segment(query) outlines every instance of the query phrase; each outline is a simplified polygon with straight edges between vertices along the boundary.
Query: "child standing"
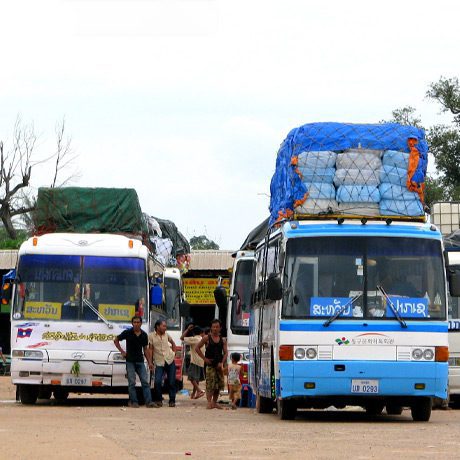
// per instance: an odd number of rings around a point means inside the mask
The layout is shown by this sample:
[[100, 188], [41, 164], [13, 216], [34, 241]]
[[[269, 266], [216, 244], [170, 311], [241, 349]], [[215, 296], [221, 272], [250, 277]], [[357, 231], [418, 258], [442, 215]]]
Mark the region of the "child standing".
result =
[[231, 353], [231, 362], [228, 366], [227, 375], [227, 380], [229, 388], [229, 398], [231, 401], [231, 405], [232, 409], [236, 409], [238, 400], [241, 399], [241, 390], [242, 386], [241, 383], [240, 378], [242, 374], [243, 366], [239, 362], [242, 356], [238, 353]]

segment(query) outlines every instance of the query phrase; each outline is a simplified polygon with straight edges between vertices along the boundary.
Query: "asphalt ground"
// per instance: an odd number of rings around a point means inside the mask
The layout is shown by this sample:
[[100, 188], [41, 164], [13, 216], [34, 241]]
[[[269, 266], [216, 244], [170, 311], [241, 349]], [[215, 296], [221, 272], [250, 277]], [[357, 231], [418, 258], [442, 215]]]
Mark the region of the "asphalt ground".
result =
[[429, 422], [413, 422], [407, 409], [399, 416], [370, 416], [358, 408], [300, 411], [295, 421], [280, 421], [275, 414], [257, 414], [254, 409], [242, 408], [235, 410], [207, 410], [205, 398], [193, 401], [185, 394], [178, 395], [176, 408], [128, 408], [126, 396], [111, 396], [71, 395], [66, 403], [58, 404], [54, 399], [42, 400], [32, 406], [25, 406], [15, 401], [15, 388], [8, 377], [0, 377], [0, 433], [2, 441], [0, 459], [99, 459], [103, 458], [138, 459], [200, 458], [212, 459], [225, 458], [348, 459], [456, 459], [460, 458], [460, 410], [435, 410]]

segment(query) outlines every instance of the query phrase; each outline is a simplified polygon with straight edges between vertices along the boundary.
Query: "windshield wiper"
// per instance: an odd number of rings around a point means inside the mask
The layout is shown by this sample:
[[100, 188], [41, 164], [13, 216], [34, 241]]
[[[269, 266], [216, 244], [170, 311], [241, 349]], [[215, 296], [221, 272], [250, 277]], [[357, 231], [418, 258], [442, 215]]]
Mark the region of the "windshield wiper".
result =
[[109, 329], [113, 329], [113, 325], [104, 317], [100, 314], [100, 313], [92, 304], [88, 299], [84, 298], [83, 297], [83, 302], [86, 306], [90, 308], [91, 311], [97, 315], [99, 319], [100, 319], [107, 325]]
[[399, 323], [400, 323], [402, 328], [407, 328], [407, 325], [405, 321], [399, 314], [396, 308], [390, 298], [385, 291], [382, 286], [378, 285], [375, 287], [380, 291], [387, 301], [389, 303], [390, 307]]
[[360, 293], [351, 299], [346, 303], [333, 315], [327, 320], [323, 323], [323, 327], [327, 327], [341, 315], [350, 304], [352, 305], [358, 298], [362, 296], [362, 293]]

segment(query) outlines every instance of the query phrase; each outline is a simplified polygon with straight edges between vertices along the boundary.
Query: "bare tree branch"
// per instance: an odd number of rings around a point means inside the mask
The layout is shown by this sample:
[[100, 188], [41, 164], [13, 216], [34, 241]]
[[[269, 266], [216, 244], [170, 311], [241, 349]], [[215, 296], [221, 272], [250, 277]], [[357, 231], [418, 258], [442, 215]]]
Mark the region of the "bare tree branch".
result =
[[[0, 218], [9, 236], [14, 239], [16, 234], [12, 219], [16, 216], [27, 214], [34, 209], [34, 200], [30, 198], [29, 188], [33, 169], [38, 165], [46, 163], [54, 158], [54, 169], [52, 183], [52, 187], [58, 186], [58, 180], [64, 169], [69, 168], [77, 156], [71, 149], [71, 138], [65, 134], [65, 118], [56, 128], [57, 151], [41, 159], [37, 159], [36, 147], [37, 143], [37, 137], [33, 124], [24, 124], [19, 115], [15, 121], [12, 140], [10, 149], [6, 148], [4, 144], [0, 139]], [[65, 184], [77, 176], [74, 172], [61, 183]]]

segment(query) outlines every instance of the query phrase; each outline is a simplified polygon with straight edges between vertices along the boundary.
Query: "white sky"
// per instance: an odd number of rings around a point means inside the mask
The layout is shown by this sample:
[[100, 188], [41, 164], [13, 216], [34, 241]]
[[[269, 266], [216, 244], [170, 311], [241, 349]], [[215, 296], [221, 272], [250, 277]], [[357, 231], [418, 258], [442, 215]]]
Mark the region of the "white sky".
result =
[[[404, 0], [380, 2], [350, 0], [346, 1], [266, 0], [17, 0], [0, 3], [0, 138], [8, 142], [18, 113], [41, 134], [38, 149], [43, 154], [54, 150], [54, 126], [64, 115], [81, 174], [78, 186], [135, 187], [145, 212], [174, 222], [187, 237], [204, 233], [225, 249], [238, 249], [249, 231], [268, 215], [269, 187], [279, 146], [291, 128], [310, 122], [329, 121], [374, 123], [391, 117], [392, 110], [409, 104], [417, 108], [425, 126], [447, 121], [436, 104], [424, 99], [429, 84], [442, 77], [460, 76], [458, 19], [460, 15], [459, 0], [420, 1]], [[51, 171], [36, 170], [31, 178], [35, 187], [50, 184]]]

